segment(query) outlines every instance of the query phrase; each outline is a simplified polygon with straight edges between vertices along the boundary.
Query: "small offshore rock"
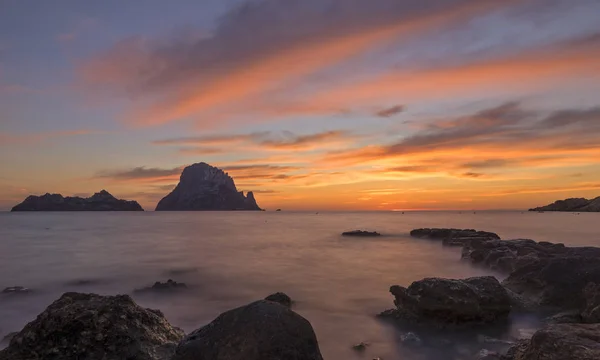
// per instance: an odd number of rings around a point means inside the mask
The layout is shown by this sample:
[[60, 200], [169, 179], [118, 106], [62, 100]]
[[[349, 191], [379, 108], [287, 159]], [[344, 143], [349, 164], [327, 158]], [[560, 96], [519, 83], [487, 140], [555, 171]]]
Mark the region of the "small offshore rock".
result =
[[179, 283], [168, 278], [167, 282], [162, 283], [157, 281], [152, 286], [134, 290], [134, 292], [167, 292], [176, 291], [184, 289], [187, 289], [187, 285], [184, 283]]
[[173, 352], [177, 343], [184, 337], [183, 331], [170, 325], [160, 311], [147, 309], [138, 306], [128, 295], [106, 296], [70, 292], [64, 294], [13, 337], [8, 347], [0, 352], [0, 359], [20, 360], [37, 359], [47, 359], [126, 360], [130, 359], [143, 360], [160, 360], [169, 358]]
[[223, 313], [209, 324], [189, 334], [179, 344], [174, 355], [170, 360], [281, 360], [285, 359], [294, 360], [322, 360], [316, 336], [310, 323], [304, 318], [287, 307], [271, 301], [261, 300]]
[[342, 236], [346, 236], [365, 237], [374, 237], [381, 236], [381, 234], [375, 231], [374, 231], [354, 230], [353, 231], [349, 231], [345, 232], [342, 233]]
[[357, 344], [352, 346], [353, 349], [357, 351], [362, 351], [366, 350], [366, 349], [369, 345], [370, 344], [363, 342], [361, 342]]
[[277, 292], [266, 297], [265, 300], [266, 300], [278, 303], [287, 307], [291, 307], [292, 305], [292, 299], [286, 294], [281, 292]]

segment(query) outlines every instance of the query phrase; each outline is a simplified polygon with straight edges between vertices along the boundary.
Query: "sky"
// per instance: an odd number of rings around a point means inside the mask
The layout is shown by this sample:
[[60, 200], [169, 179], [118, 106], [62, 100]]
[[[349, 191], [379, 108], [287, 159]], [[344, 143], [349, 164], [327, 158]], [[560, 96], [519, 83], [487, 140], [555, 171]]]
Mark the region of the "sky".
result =
[[182, 167], [202, 161], [225, 170], [233, 177], [239, 190], [254, 192], [260, 207], [302, 210], [377, 210], [526, 209], [570, 197], [597, 197], [600, 191], [600, 0], [211, 0], [77, 1], [0, 0], [0, 210], [7, 210], [31, 194], [57, 193], [86, 197], [104, 188], [119, 198], [137, 200], [148, 211], [177, 184]]

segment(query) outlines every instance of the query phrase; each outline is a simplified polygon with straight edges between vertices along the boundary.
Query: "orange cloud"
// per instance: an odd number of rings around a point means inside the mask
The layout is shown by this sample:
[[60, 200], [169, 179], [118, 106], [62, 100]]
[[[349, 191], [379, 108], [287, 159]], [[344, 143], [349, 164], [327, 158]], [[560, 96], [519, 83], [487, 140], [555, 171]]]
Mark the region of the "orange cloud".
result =
[[[125, 117], [128, 122], [145, 125], [156, 125], [201, 113], [205, 115], [218, 110], [227, 110], [238, 104], [254, 100], [261, 95], [341, 62], [387, 41], [456, 22], [499, 6], [506, 6], [512, 2], [458, 0], [420, 4], [387, 0], [377, 0], [367, 5], [359, 1], [345, 3], [345, 12], [314, 12], [323, 5], [315, 1], [300, 2], [294, 5], [300, 8], [296, 12], [287, 5], [285, 10], [290, 16], [280, 19], [283, 10], [277, 2], [262, 2], [229, 14], [217, 29], [212, 38], [186, 42], [160, 48], [137, 38], [120, 44], [106, 54], [91, 61], [82, 68], [82, 76], [88, 83], [118, 85], [136, 96], [152, 95], [160, 101], [144, 105]], [[282, 29], [271, 28], [253, 33], [253, 46], [247, 47], [247, 28], [263, 29], [266, 19]], [[276, 112], [305, 111], [305, 106], [267, 107]], [[318, 111], [340, 109], [336, 107], [310, 105]], [[214, 117], [204, 116], [202, 123], [215, 122]]]

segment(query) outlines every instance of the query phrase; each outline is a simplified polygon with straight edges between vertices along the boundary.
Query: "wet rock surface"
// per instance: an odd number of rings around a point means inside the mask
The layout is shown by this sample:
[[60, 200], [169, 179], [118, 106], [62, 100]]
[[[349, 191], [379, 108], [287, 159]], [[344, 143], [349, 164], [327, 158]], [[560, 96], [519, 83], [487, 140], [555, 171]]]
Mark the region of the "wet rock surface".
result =
[[172, 360], [318, 360], [322, 360], [316, 336], [311, 325], [308, 321], [285, 306], [271, 301], [261, 300], [226, 312], [220, 315], [209, 324], [189, 334], [178, 346]]
[[506, 320], [511, 309], [511, 301], [506, 291], [494, 277], [487, 276], [485, 277], [477, 277], [461, 280], [437, 278], [428, 278], [414, 282], [407, 288], [395, 285], [391, 287], [390, 291], [395, 297], [394, 303], [397, 309], [389, 310], [381, 314], [382, 316], [412, 323], [424, 323], [441, 327], [452, 326], [477, 325], [486, 324]]
[[365, 237], [376, 237], [381, 235], [381, 234], [375, 231], [374, 231], [354, 230], [353, 231], [349, 231], [345, 232], [342, 233], [342, 236], [346, 236]]
[[128, 295], [108, 296], [78, 293], [65, 293], [12, 338], [8, 347], [0, 352], [1, 360], [65, 359], [102, 360], [106, 359], [125, 360], [133, 359], [148, 360], [168, 359], [173, 352], [178, 341], [184, 337], [183, 331], [170, 325], [160, 311], [141, 308]]
[[530, 340], [526, 340], [519, 343], [510, 349], [504, 359], [509, 360], [595, 360], [600, 359], [600, 324], [561, 324], [557, 325], [551, 325], [536, 332]]
[[64, 197], [59, 194], [47, 194], [40, 196], [36, 196], [32, 195], [28, 197], [21, 203], [13, 207], [11, 211], [15, 212], [18, 211], [143, 211], [143, 208], [135, 201], [130, 201], [118, 199], [113, 196], [105, 190], [102, 190], [88, 198], [74, 197]]

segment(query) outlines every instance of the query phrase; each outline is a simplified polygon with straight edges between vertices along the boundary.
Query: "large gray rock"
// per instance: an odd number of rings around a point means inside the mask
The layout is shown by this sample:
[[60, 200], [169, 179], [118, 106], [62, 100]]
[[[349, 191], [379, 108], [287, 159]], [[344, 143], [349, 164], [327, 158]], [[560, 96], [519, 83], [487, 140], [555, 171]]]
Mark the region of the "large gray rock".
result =
[[491, 232], [479, 231], [472, 229], [435, 228], [421, 228], [419, 229], [415, 229], [410, 232], [410, 235], [414, 237], [441, 240], [444, 245], [455, 246], [461, 246], [470, 241], [475, 240], [487, 241], [488, 240], [501, 239], [497, 234]]
[[[558, 308], [562, 310], [575, 309], [583, 309], [586, 302], [583, 289], [590, 283], [600, 283], [600, 258], [596, 256], [566, 256], [562, 257], [553, 257], [538, 259], [520, 267], [510, 274], [508, 278], [503, 281], [503, 285], [515, 292], [523, 295], [533, 300], [540, 305]], [[596, 250], [590, 250], [592, 255]], [[580, 251], [575, 253], [585, 253]]]
[[407, 288], [395, 285], [391, 287], [390, 291], [395, 297], [394, 302], [396, 309], [382, 313], [382, 315], [405, 321], [417, 323], [428, 323], [442, 327], [453, 325], [473, 325], [491, 323], [507, 319], [509, 313], [511, 309], [511, 298], [495, 277], [488, 276], [460, 280], [437, 278], [427, 278], [414, 282]]
[[504, 359], [517, 360], [596, 360], [600, 359], [600, 324], [560, 324], [549, 326], [536, 332], [531, 339], [519, 343], [512, 348]]
[[571, 198], [563, 200], [559, 200], [551, 204], [544, 206], [529, 209], [529, 211], [554, 211], [577, 212], [600, 212], [600, 197], [590, 200], [583, 198]]
[[247, 197], [242, 192], [238, 192], [233, 180], [228, 174], [217, 168], [204, 163], [196, 163], [185, 168], [180, 177], [180, 181], [173, 191], [162, 199], [157, 205], [156, 211], [179, 211], [242, 210], [261, 210], [257, 204], [253, 192], [248, 192]]
[[171, 360], [322, 360], [316, 337], [311, 325], [308, 321], [285, 306], [271, 301], [262, 300], [226, 312], [220, 315], [211, 323], [189, 334], [178, 346], [175, 354]]
[[127, 295], [110, 296], [76, 293], [65, 293], [34, 320], [28, 324], [17, 334], [13, 336], [8, 347], [0, 352], [0, 360], [73, 359], [84, 360], [151, 360], [168, 359], [184, 335], [183, 331], [170, 325], [160, 311], [141, 308]]
[[59, 194], [47, 194], [40, 196], [36, 196], [32, 195], [28, 197], [21, 203], [13, 207], [11, 211], [104, 211], [143, 211], [143, 208], [135, 201], [130, 201], [118, 199], [113, 196], [105, 190], [101, 191], [88, 198], [74, 197], [64, 197]]

